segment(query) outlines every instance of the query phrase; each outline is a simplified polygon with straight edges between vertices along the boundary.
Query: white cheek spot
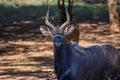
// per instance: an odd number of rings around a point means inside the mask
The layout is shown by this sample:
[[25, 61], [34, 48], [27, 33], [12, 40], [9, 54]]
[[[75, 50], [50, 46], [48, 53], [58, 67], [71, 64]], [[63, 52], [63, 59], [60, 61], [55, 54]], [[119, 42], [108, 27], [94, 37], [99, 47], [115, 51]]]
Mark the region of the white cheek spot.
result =
[[119, 79], [116, 77], [115, 77], [115, 80]]

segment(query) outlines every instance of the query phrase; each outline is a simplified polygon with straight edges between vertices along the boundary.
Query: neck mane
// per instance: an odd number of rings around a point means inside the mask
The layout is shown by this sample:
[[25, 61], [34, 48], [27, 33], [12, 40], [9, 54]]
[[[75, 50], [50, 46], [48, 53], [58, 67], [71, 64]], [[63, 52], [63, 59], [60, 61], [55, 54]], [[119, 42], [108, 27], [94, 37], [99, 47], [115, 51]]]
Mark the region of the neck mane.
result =
[[70, 52], [70, 46], [69, 45], [71, 44], [69, 44], [64, 41], [62, 45], [59, 47], [58, 47], [54, 45], [54, 68], [58, 78], [59, 80], [60, 78], [64, 72], [65, 72], [69, 69], [70, 65], [70, 57], [71, 53], [70, 55], [71, 50]]

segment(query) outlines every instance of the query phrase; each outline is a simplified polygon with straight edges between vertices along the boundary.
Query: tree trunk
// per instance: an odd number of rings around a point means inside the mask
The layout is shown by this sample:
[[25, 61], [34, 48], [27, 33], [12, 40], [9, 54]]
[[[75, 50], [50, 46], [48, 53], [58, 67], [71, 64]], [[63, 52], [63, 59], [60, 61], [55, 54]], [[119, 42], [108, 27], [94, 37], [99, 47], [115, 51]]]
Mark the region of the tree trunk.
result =
[[108, 0], [109, 14], [110, 23], [110, 27], [111, 31], [118, 32], [120, 31], [120, 27], [119, 18], [117, 10], [117, 0]]
[[62, 23], [63, 23], [67, 20], [66, 19], [65, 6], [64, 0], [58, 0], [58, 9], [60, 14], [61, 22]]
[[72, 13], [73, 5], [74, 0], [68, 0], [68, 10], [70, 17], [70, 21], [72, 21], [73, 15]]
[[[66, 21], [66, 17], [65, 6], [65, 0], [58, 0], [58, 9], [60, 14], [61, 22], [62, 23], [64, 23]], [[72, 12], [73, 4], [74, 0], [68, 0], [68, 9], [67, 7], [68, 11], [68, 12], [70, 16], [70, 21], [72, 21], [72, 16], [73, 18]]]

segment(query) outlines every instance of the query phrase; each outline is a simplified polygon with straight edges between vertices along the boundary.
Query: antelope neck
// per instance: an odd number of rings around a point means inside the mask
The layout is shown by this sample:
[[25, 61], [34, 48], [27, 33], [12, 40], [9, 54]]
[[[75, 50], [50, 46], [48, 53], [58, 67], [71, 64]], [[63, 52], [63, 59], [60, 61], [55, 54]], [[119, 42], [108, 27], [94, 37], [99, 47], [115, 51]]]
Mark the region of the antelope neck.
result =
[[58, 75], [58, 79], [59, 78], [70, 68], [70, 51], [71, 53], [70, 48], [69, 44], [70, 45], [71, 44], [66, 43], [63, 38], [63, 42], [60, 47], [56, 46], [54, 46], [54, 62], [55, 66], [54, 64], [55, 71]]

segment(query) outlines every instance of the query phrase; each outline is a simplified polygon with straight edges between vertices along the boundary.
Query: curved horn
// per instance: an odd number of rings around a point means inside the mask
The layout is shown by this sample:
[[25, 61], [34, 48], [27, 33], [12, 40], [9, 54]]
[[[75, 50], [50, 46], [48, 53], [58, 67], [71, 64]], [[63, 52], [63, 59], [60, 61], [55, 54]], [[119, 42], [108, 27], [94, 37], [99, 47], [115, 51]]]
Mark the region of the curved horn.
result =
[[50, 6], [48, 6], [48, 9], [46, 14], [45, 23], [47, 26], [53, 30], [55, 29], [55, 26], [49, 22], [49, 12]]
[[64, 29], [66, 25], [68, 25], [70, 22], [70, 18], [67, 8], [65, 7], [66, 14], [67, 20], [66, 22], [61, 25], [60, 29]]

